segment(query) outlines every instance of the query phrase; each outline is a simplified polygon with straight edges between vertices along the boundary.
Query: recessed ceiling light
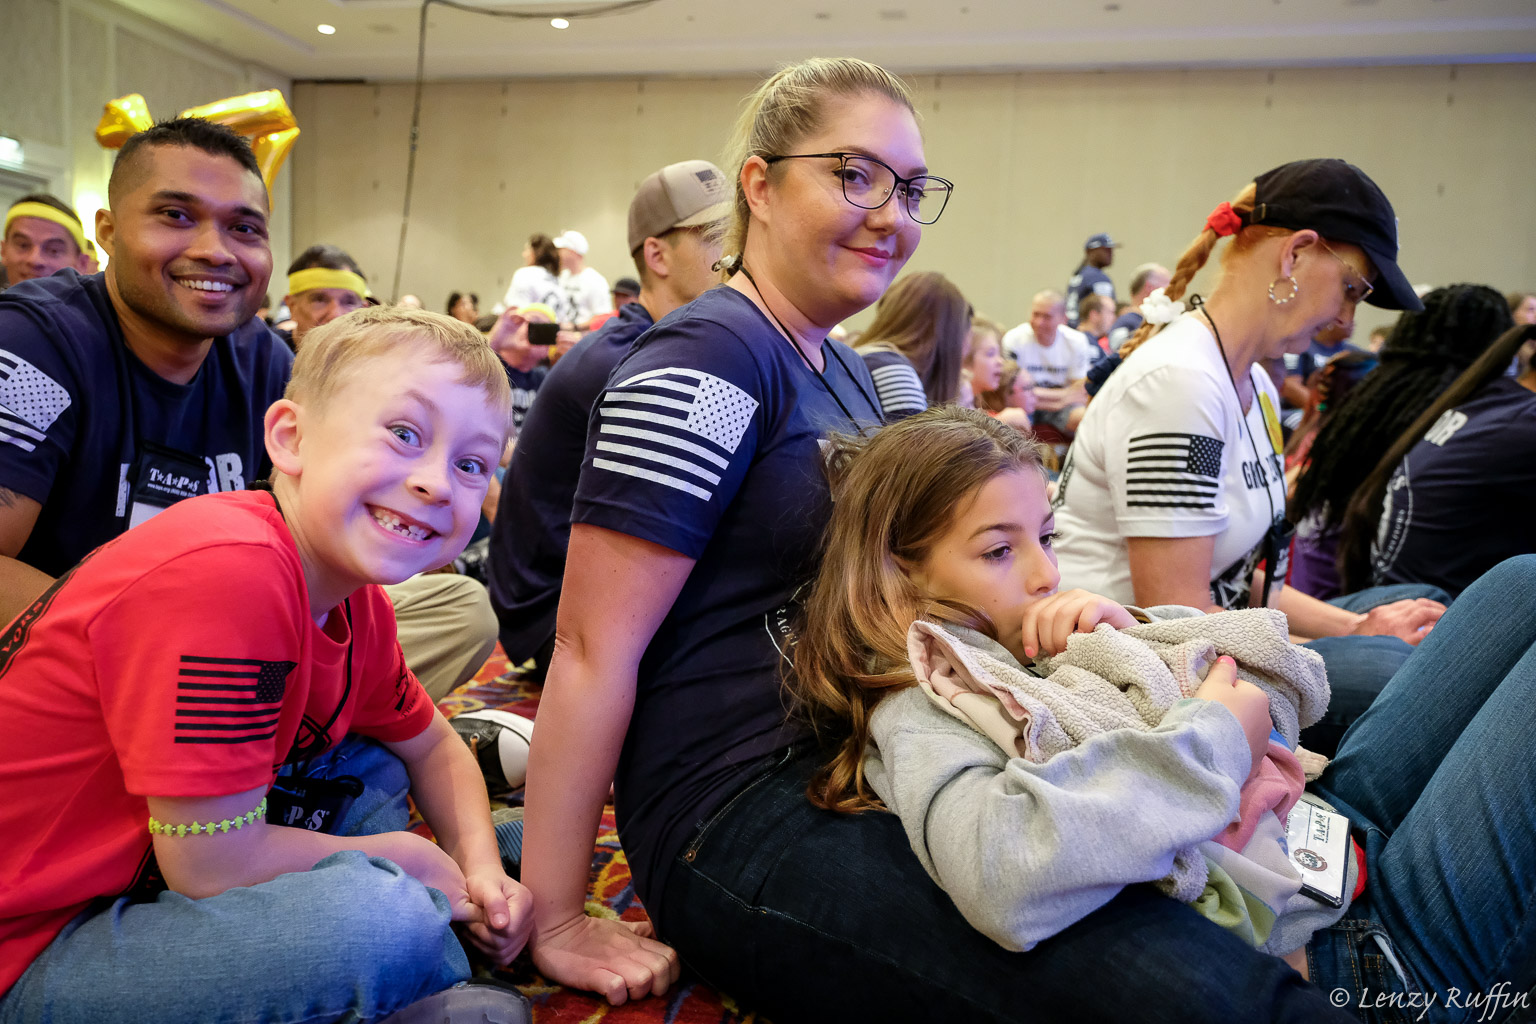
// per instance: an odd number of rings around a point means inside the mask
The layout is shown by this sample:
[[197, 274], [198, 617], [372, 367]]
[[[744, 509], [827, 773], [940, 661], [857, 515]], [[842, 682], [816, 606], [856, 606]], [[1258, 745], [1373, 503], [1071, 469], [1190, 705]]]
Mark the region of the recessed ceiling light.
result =
[[570, 23], [568, 19], [557, 17], [551, 19], [550, 25], [557, 29], [565, 29], [569, 27]]
[[327, 24], [321, 24], [317, 26], [317, 31], [322, 34], [329, 35], [335, 34], [336, 30], [334, 26]]

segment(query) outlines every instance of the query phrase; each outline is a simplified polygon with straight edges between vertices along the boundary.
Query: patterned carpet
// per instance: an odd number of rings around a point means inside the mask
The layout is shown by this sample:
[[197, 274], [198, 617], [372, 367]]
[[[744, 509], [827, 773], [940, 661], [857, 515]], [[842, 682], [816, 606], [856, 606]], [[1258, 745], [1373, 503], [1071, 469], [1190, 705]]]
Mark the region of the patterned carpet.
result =
[[[616, 1024], [768, 1024], [764, 1019], [738, 1011], [730, 998], [687, 975], [664, 996], [612, 1007], [599, 997], [553, 984], [538, 974], [525, 952], [503, 974], [532, 1001], [534, 1024], [589, 1024], [600, 1021]], [[615, 828], [612, 804], [604, 810], [593, 854], [588, 912], [633, 920], [645, 916], [631, 884], [628, 865]], [[497, 680], [509, 667], [500, 646], [472, 682], [451, 694], [439, 705], [447, 715], [488, 707], [506, 710], [532, 718], [537, 716], [539, 689], [520, 682], [506, 683]], [[520, 804], [521, 792], [493, 803]]]

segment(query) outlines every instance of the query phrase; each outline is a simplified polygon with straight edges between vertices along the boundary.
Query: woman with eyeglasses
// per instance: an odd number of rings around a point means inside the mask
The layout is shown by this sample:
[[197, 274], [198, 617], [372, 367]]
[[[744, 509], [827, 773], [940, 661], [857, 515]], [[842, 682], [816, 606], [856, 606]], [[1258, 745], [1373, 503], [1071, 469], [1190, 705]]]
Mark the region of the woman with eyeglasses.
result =
[[[1289, 531], [1277, 393], [1263, 362], [1306, 350], [1315, 335], [1331, 325], [1349, 325], [1361, 301], [1391, 310], [1423, 308], [1397, 264], [1396, 220], [1389, 201], [1361, 170], [1338, 159], [1288, 163], [1262, 175], [1214, 212], [1179, 261], [1168, 286], [1143, 306], [1149, 321], [1120, 348], [1125, 363], [1110, 377], [1089, 407], [1064, 467], [1055, 503], [1058, 555], [1063, 584], [1142, 606], [1176, 604], [1216, 611], [1268, 604], [1286, 613], [1292, 634], [1311, 639], [1328, 664], [1334, 696], [1327, 718], [1302, 738], [1307, 747], [1326, 754], [1445, 610], [1442, 604], [1416, 596], [1429, 590], [1373, 590], [1328, 604], [1285, 586]], [[1224, 237], [1230, 237], [1216, 285], [1204, 301], [1195, 295], [1187, 312], [1178, 300]]]
[[[1309, 1021], [1329, 1019], [1326, 1001], [1283, 965], [1151, 890], [1133, 887], [1032, 953], [1010, 953], [974, 929], [924, 871], [894, 814], [837, 814], [812, 807], [805, 788], [824, 756], [805, 726], [787, 716], [781, 681], [798, 600], [817, 569], [817, 547], [831, 507], [819, 443], [829, 433], [859, 432], [881, 421], [872, 381], [857, 354], [825, 338], [830, 327], [878, 299], [942, 211], [951, 185], [928, 174], [912, 100], [904, 84], [879, 68], [854, 59], [811, 59], [780, 70], [755, 93], [736, 128], [734, 217], [724, 249], [730, 279], [642, 336], [598, 403], [576, 499], [556, 640], [529, 766], [522, 879], [535, 896], [534, 962], [549, 979], [603, 993], [613, 1004], [663, 991], [678, 977], [679, 959], [742, 1005], [776, 1020], [1261, 1019], [1269, 1006]], [[583, 915], [594, 833], [614, 770], [618, 824], [637, 890], [665, 946], [641, 926]]]

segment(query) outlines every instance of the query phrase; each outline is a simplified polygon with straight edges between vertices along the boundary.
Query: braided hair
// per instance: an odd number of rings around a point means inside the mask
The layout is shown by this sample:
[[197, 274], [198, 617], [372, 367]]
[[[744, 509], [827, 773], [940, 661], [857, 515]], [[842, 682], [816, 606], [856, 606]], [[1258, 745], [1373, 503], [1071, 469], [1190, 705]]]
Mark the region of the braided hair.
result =
[[[1205, 266], [1221, 237], [1207, 224], [1189, 245], [1179, 259], [1163, 292], [1171, 300], [1181, 299], [1197, 274]], [[1292, 234], [1290, 230], [1267, 225], [1245, 224], [1256, 204], [1256, 183], [1250, 182], [1230, 202], [1231, 210], [1244, 221], [1244, 226], [1234, 235], [1228, 252], [1241, 252], [1251, 248], [1266, 238]], [[1146, 322], [1123, 342], [1118, 354], [1124, 359], [1165, 326]]]
[[1396, 439], [1457, 377], [1514, 324], [1503, 295], [1482, 285], [1460, 284], [1434, 290], [1423, 298], [1424, 311], [1402, 315], [1380, 352], [1380, 365], [1341, 402], [1320, 429], [1312, 446], [1312, 459], [1299, 478], [1287, 512], [1294, 523], [1316, 513], [1323, 529], [1339, 526], [1355, 492]]

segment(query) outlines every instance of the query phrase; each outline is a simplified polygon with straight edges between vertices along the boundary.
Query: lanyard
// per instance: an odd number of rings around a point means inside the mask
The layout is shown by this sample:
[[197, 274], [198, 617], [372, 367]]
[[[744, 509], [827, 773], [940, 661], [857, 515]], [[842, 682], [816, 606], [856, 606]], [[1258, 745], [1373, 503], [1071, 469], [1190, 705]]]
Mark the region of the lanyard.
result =
[[[1262, 467], [1262, 460], [1242, 406], [1240, 393], [1217, 326], [1200, 296], [1191, 296], [1191, 305], [1203, 315], [1210, 327], [1233, 390], [1243, 428], [1256, 462]], [[1267, 530], [1264, 538], [1266, 566], [1265, 580], [1259, 607], [1267, 607], [1276, 572], [1279, 568], [1279, 553], [1276, 521], [1278, 517], [1270, 487], [1266, 481], [1264, 491], [1271, 514], [1270, 526]], [[1260, 390], [1254, 385], [1254, 403], [1260, 403]], [[1270, 437], [1272, 454], [1279, 455]]]
[[[800, 358], [834, 400], [856, 433], [862, 434], [866, 428], [861, 426], [839, 395], [794, 339], [792, 334], [769, 306], [766, 297], [743, 262], [740, 268], [741, 272], [757, 292], [768, 315]], [[859, 392], [874, 413], [877, 424], [883, 422], [884, 414], [857, 378], [853, 374], [834, 346], [823, 351], [830, 351], [848, 378], [852, 381]]]

